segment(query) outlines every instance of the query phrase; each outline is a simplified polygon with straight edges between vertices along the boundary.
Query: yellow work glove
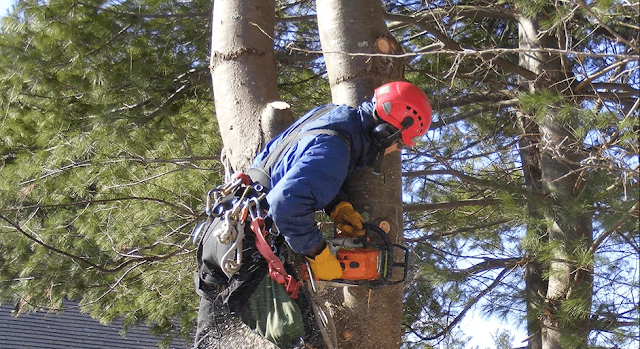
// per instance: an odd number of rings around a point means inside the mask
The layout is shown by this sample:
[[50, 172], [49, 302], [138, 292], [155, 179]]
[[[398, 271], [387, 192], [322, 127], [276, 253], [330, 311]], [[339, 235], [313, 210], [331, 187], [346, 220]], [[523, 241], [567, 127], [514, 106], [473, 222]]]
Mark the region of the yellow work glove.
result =
[[342, 268], [340, 263], [334, 255], [330, 251], [327, 245], [323, 243], [324, 247], [321, 252], [313, 257], [306, 256], [314, 278], [324, 280], [332, 280], [341, 278], [342, 274]]
[[348, 202], [342, 200], [334, 209], [331, 213], [330, 216], [337, 225], [337, 227], [341, 232], [350, 237], [362, 237], [365, 233], [363, 226], [364, 220], [358, 212], [354, 210], [352, 205]]

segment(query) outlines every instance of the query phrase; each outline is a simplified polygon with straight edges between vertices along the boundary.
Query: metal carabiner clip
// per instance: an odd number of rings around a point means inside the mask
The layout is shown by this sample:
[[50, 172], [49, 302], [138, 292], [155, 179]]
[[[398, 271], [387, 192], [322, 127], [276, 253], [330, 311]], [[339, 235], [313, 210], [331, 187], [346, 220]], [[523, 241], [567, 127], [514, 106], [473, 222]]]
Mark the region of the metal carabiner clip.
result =
[[258, 198], [254, 197], [252, 197], [252, 198], [248, 200], [247, 204], [250, 216], [251, 216], [252, 221], [258, 218], [262, 218], [261, 210], [260, 205]]
[[[209, 190], [206, 196], [205, 211], [206, 215], [209, 216], [211, 215], [211, 208], [213, 207], [211, 203], [212, 194], [214, 194], [217, 192], [217, 188], [216, 188]], [[218, 200], [214, 198], [214, 202]]]

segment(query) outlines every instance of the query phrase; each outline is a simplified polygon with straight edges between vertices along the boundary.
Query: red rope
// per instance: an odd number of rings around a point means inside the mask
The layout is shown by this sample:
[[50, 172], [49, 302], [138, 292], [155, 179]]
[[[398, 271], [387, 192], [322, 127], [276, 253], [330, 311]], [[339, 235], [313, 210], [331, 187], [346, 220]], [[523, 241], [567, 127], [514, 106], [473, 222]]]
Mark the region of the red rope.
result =
[[293, 276], [287, 273], [280, 259], [276, 257], [266, 239], [267, 233], [263, 218], [257, 217], [259, 218], [254, 218], [250, 225], [251, 230], [256, 234], [255, 242], [256, 246], [261, 254], [266, 260], [268, 264], [269, 274], [272, 279], [278, 283], [285, 286], [286, 291], [292, 299], [297, 299], [299, 288], [302, 284], [293, 277]]

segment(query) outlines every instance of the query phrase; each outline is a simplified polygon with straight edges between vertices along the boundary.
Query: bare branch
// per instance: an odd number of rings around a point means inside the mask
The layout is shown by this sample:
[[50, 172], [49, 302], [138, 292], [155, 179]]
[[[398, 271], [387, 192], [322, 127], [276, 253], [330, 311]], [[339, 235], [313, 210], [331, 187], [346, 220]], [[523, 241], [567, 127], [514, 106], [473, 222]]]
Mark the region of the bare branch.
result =
[[500, 268], [505, 268], [510, 269], [516, 266], [521, 265], [526, 261], [522, 258], [511, 258], [503, 259], [487, 258], [483, 258], [483, 262], [478, 263], [466, 269], [455, 270], [451, 271], [458, 274], [468, 275], [472, 275], [484, 271]]
[[[473, 231], [490, 227], [510, 222], [506, 219], [501, 220], [493, 221], [472, 226], [451, 230], [444, 232], [440, 232], [427, 235], [420, 237], [421, 238], [406, 239], [407, 242], [420, 242], [429, 240], [433, 240], [448, 236], [455, 235], [459, 233], [463, 233], [469, 231]], [[418, 229], [421, 227], [413, 227], [413, 229]]]

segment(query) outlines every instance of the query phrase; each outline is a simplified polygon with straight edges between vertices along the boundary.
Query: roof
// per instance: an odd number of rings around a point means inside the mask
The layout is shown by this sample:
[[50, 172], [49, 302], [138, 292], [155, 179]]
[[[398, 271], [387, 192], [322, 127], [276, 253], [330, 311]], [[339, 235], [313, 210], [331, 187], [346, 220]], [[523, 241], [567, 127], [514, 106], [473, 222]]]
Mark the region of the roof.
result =
[[[0, 349], [61, 349], [65, 348], [102, 349], [106, 348], [113, 349], [145, 349], [158, 348], [159, 338], [150, 335], [147, 327], [142, 326], [128, 329], [125, 337], [120, 335], [121, 321], [115, 321], [109, 325], [103, 325], [89, 315], [81, 313], [75, 302], [65, 301], [69, 309], [59, 313], [49, 313], [42, 311], [21, 314], [16, 317], [12, 316], [13, 307], [8, 304], [0, 305]], [[169, 348], [181, 349], [188, 348], [186, 343], [178, 339], [175, 339]]]

